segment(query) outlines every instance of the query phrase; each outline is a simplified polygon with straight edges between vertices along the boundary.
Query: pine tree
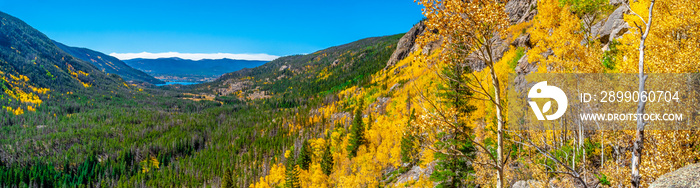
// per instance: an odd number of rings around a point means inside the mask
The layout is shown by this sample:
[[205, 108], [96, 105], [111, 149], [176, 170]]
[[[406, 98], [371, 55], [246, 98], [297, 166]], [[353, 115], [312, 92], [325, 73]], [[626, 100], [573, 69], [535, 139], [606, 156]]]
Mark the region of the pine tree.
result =
[[298, 167], [295, 163], [295, 161], [292, 153], [288, 150], [285, 155], [286, 158], [287, 156], [286, 167], [286, 172], [285, 183], [284, 187], [287, 188], [296, 188], [300, 187]]
[[311, 163], [311, 157], [312, 153], [310, 145], [308, 141], [309, 140], [305, 140], [302, 145], [302, 147], [299, 156], [297, 160], [297, 164], [299, 165], [301, 169], [306, 170], [310, 169], [309, 168], [309, 164]]
[[436, 147], [441, 148], [454, 147], [462, 153], [471, 154], [471, 155], [465, 157], [465, 156], [454, 155], [450, 153], [435, 152], [435, 157], [438, 161], [434, 171], [430, 178], [431, 180], [440, 183], [435, 187], [474, 187], [473, 180], [473, 176], [474, 170], [471, 163], [475, 156], [475, 147], [468, 141], [461, 139], [456, 139], [454, 134], [453, 136], [443, 134], [438, 136], [453, 137], [444, 141], [436, 143]]
[[369, 112], [368, 113], [368, 118], [369, 120], [367, 124], [367, 128], [365, 129], [370, 130], [374, 121], [374, 119], [373, 119], [371, 111]]
[[[498, 40], [490, 40], [500, 33], [505, 33], [510, 23], [502, 1], [491, 0], [483, 1], [441, 0], [425, 0], [418, 3], [424, 6], [423, 13], [427, 19], [425, 20], [426, 30], [436, 30], [441, 32], [426, 32], [416, 40], [418, 44], [424, 45], [433, 42], [439, 42], [445, 48], [428, 61], [435, 61], [439, 65], [457, 64], [465, 68], [466, 61], [477, 62], [482, 62], [485, 70], [477, 73], [482, 76], [488, 76], [489, 89], [485, 87], [487, 82], [464, 85], [464, 88], [469, 88], [477, 90], [489, 90], [485, 92], [478, 92], [478, 98], [488, 98], [487, 103], [494, 107], [496, 135], [496, 153], [483, 152], [490, 155], [489, 159], [495, 159], [487, 162], [496, 169], [497, 180], [496, 187], [501, 188], [505, 187], [505, 173], [504, 136], [506, 120], [504, 113], [505, 102], [502, 98], [504, 93], [503, 88], [503, 78], [497, 73], [503, 70], [493, 54], [496, 50]], [[477, 74], [461, 74], [463, 75], [478, 78]], [[443, 121], [452, 121], [453, 117], [444, 117]], [[465, 135], [471, 134], [459, 130]], [[482, 78], [474, 82], [482, 82]], [[460, 92], [469, 90], [457, 90]]]
[[442, 132], [437, 135], [443, 139], [435, 143], [435, 148], [443, 152], [436, 152], [435, 157], [438, 161], [435, 167], [435, 171], [431, 175], [431, 180], [439, 183], [437, 187], [473, 187], [473, 181], [472, 175], [474, 172], [470, 162], [475, 158], [476, 149], [472, 142], [472, 134], [464, 134], [472, 131], [460, 117], [466, 117], [476, 108], [468, 104], [468, 100], [472, 95], [471, 91], [465, 85], [468, 81], [464, 75], [468, 74], [470, 70], [469, 67], [458, 63], [446, 65], [441, 73], [448, 78], [444, 86], [439, 87], [440, 91], [439, 95], [442, 101], [458, 111], [455, 124], [457, 129], [462, 131], [446, 132]]
[[413, 128], [411, 124], [411, 121], [415, 119], [415, 110], [412, 110], [408, 121], [405, 128], [404, 129], [404, 135], [402, 136], [401, 143], [401, 158], [403, 163], [413, 163], [414, 161], [414, 156], [419, 152], [416, 148], [416, 138], [413, 134]]
[[223, 177], [222, 178], [221, 188], [233, 188], [234, 186], [233, 180], [232, 179], [231, 170], [227, 168], [224, 173]]
[[467, 87], [466, 84], [469, 80], [465, 77], [472, 70], [464, 64], [458, 63], [450, 63], [445, 66], [441, 72], [444, 77], [446, 77], [445, 85], [441, 85], [437, 88], [441, 91], [438, 94], [438, 95], [443, 103], [445, 103], [454, 108], [458, 111], [459, 115], [464, 116], [476, 109], [474, 106], [468, 104], [469, 98], [473, 95], [470, 88]]
[[362, 112], [364, 100], [360, 96], [360, 101], [359, 99], [357, 110], [356, 108], [352, 126], [350, 132], [349, 145], [347, 146], [347, 150], [350, 158], [354, 157], [357, 155], [357, 151], [361, 145], [365, 144], [364, 131], [364, 124], [362, 120]]
[[[331, 147], [330, 149], [331, 144], [332, 143], [328, 142], [325, 147], [324, 151], [322, 155], [322, 160], [320, 165], [321, 165], [322, 170], [326, 175], [330, 175], [333, 169], [334, 162], [333, 159], [331, 152]], [[329, 136], [326, 138], [330, 138], [330, 133]]]

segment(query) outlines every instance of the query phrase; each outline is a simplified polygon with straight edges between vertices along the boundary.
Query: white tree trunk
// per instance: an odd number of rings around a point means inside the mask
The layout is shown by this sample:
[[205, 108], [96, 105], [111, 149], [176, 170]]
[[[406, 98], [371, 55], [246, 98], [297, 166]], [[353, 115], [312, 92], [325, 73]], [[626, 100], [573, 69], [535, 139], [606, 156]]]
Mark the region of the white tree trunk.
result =
[[503, 134], [504, 130], [502, 113], [502, 109], [500, 95], [500, 85], [494, 69], [493, 64], [492, 63], [490, 67], [494, 90], [494, 94], [496, 110], [497, 122], [497, 145], [498, 143], [497, 152], [497, 164], [498, 178], [497, 187], [501, 188], [505, 187], [504, 182], [505, 175], [504, 177], [503, 150]]
[[631, 181], [632, 187], [636, 188], [640, 187], [641, 181], [641, 177], [639, 169], [640, 165], [644, 139], [644, 131], [646, 124], [641, 116], [644, 112], [646, 100], [641, 100], [642, 96], [642, 92], [645, 91], [645, 82], [647, 77], [644, 73], [644, 60], [645, 40], [648, 36], [652, 21], [652, 12], [655, 1], [656, 0], [652, 0], [648, 10], [648, 21], [644, 23], [646, 26], [645, 30], [640, 39], [639, 54], [639, 85], [638, 91], [640, 94], [640, 99], [638, 104], [636, 113], [638, 115], [636, 131], [636, 137], [633, 143], [633, 146], [631, 162]]

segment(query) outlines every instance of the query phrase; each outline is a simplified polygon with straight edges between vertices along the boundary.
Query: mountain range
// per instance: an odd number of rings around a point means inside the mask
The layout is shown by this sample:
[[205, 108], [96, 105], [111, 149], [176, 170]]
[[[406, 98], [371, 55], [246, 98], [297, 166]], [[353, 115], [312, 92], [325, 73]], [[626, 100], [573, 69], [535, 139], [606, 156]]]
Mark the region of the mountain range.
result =
[[251, 68], [259, 66], [266, 63], [267, 61], [248, 60], [222, 59], [214, 59], [192, 60], [174, 57], [170, 58], [146, 59], [136, 58], [138, 59], [123, 60], [126, 64], [134, 68], [142, 71], [156, 78], [167, 81], [192, 82], [205, 82], [213, 80], [224, 74], [240, 70], [244, 68]]

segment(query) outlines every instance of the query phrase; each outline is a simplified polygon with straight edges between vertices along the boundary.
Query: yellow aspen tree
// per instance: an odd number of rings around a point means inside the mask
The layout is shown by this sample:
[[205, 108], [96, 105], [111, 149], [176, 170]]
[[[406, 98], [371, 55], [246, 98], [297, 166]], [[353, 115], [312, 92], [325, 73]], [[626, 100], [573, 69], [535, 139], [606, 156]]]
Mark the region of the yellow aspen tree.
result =
[[[638, 72], [640, 77], [646, 73], [675, 73], [698, 72], [700, 66], [697, 62], [697, 58], [700, 54], [700, 14], [696, 13], [700, 10], [700, 2], [690, 0], [668, 1], [640, 0], [623, 4], [631, 10], [624, 18], [628, 25], [632, 26], [630, 30], [620, 41], [620, 50], [625, 60], [617, 64], [617, 69], [621, 72], [627, 73]], [[674, 168], [678, 168], [683, 161], [698, 154], [688, 154], [687, 149], [678, 146], [681, 139], [676, 139], [679, 131], [652, 131], [650, 135], [646, 135], [644, 129], [648, 122], [637, 122], [631, 162], [631, 181], [633, 187], [641, 187], [660, 174], [667, 172]], [[667, 146], [656, 146], [663, 149], [674, 148], [674, 154], [681, 153], [686, 155], [661, 155], [647, 151], [642, 151], [646, 139], [655, 140], [671, 140], [662, 143]], [[664, 168], [657, 167], [652, 169], [642, 166], [642, 156], [645, 156], [646, 165], [657, 166], [661, 164], [671, 166]], [[640, 91], [644, 89], [644, 80], [640, 79]], [[644, 111], [644, 104], [639, 104], [638, 111]], [[653, 143], [653, 147], [660, 143]], [[666, 158], [659, 158], [662, 156], [669, 156]], [[652, 27], [652, 17], [654, 22]]]
[[473, 86], [471, 89], [493, 104], [496, 109], [495, 115], [497, 120], [497, 153], [492, 165], [497, 169], [497, 187], [501, 188], [505, 186], [503, 142], [503, 137], [505, 125], [501, 83], [496, 74], [494, 63], [498, 62], [495, 52], [499, 33], [504, 33], [509, 24], [508, 17], [504, 10], [505, 2], [493, 0], [475, 0], [471, 1], [453, 0], [420, 0], [419, 4], [424, 5], [423, 12], [427, 19], [425, 23], [427, 32], [417, 40], [419, 44], [424, 45], [436, 41], [441, 41], [441, 50], [437, 57], [432, 60], [438, 64], [483, 64], [490, 72], [492, 92], [478, 82], [479, 86]]
[[531, 35], [531, 40], [533, 44], [533, 48], [527, 52], [529, 62], [538, 62], [539, 67], [538, 72], [568, 72], [585, 73], [602, 72], [604, 69], [600, 61], [600, 57], [602, 53], [599, 49], [582, 42], [588, 40], [582, 26], [582, 20], [572, 13], [568, 5], [560, 5], [559, 0], [540, 0], [538, 3], [538, 13], [532, 21], [532, 26], [528, 31]]
[[[677, 73], [696, 72], [700, 71], [700, 64], [696, 62], [700, 54], [700, 14], [696, 13], [700, 10], [700, 2], [691, 0], [679, 0], [677, 1], [669, 1], [657, 2], [654, 8], [654, 20], [659, 20], [654, 22], [653, 29], [650, 30], [644, 44], [645, 48], [653, 49], [644, 52], [644, 67], [646, 72], [651, 73]], [[629, 32], [620, 39], [621, 44], [620, 49], [626, 60], [619, 63], [617, 67], [620, 72], [627, 73], [638, 72], [638, 64], [640, 43], [640, 39], [645, 31], [636, 26], [644, 26], [641, 18], [633, 14], [627, 14], [624, 18], [628, 25], [632, 26]], [[641, 13], [647, 11], [651, 4], [651, 0], [642, 0], [631, 2], [629, 6], [633, 12]], [[639, 14], [646, 20], [648, 15]]]
[[[531, 22], [531, 26], [526, 30], [530, 34], [533, 47], [527, 52], [528, 62], [537, 62], [538, 72], [543, 73], [557, 72], [562, 73], [593, 73], [606, 71], [600, 60], [603, 54], [598, 43], [591, 41], [590, 28], [591, 16], [598, 15], [600, 10], [591, 9], [603, 7], [603, 2], [598, 1], [561, 3], [564, 1], [554, 0], [537, 0], [538, 13]], [[545, 165], [547, 174], [565, 174], [570, 176], [580, 183], [583, 187], [587, 187], [586, 174], [586, 149], [583, 145], [585, 138], [583, 126], [579, 123], [576, 130], [569, 131], [551, 130], [540, 132], [529, 132], [521, 134], [520, 132], [511, 132], [520, 140], [515, 142], [533, 148], [547, 160], [554, 161], [553, 165]], [[556, 155], [559, 146], [551, 146], [545, 142], [534, 140], [535, 135], [544, 134], [544, 138], [552, 138], [562, 143], [567, 143], [571, 141], [565, 141], [566, 134], [572, 134], [578, 132], [575, 136], [569, 137], [573, 139], [572, 144], [576, 144], [575, 151], [583, 151], [583, 155], [572, 153], [571, 157]], [[560, 126], [571, 122], [566, 121], [559, 121]], [[580, 162], [576, 162], [576, 157], [581, 157]], [[560, 136], [558, 139], [554, 137], [557, 132]], [[580, 6], [589, 6], [584, 9]]]

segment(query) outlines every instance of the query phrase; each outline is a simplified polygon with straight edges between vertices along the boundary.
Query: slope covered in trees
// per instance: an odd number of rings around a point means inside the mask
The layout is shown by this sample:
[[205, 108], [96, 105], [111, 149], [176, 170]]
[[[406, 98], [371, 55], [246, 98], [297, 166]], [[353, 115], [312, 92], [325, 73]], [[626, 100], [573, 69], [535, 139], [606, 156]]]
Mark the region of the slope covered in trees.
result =
[[41, 106], [42, 101], [49, 99], [52, 93], [78, 92], [91, 87], [107, 90], [121, 86], [123, 81], [117, 76], [110, 76], [96, 69], [94, 65], [80, 60], [64, 52], [43, 34], [20, 20], [4, 13], [0, 12], [0, 57], [0, 103], [3, 109], [0, 113], [21, 114], [25, 111], [33, 111]]
[[195, 89], [202, 91], [224, 96], [235, 93], [239, 99], [257, 98], [255, 94], [260, 93], [267, 97], [272, 96], [276, 99], [297, 100], [305, 100], [309, 97], [323, 97], [327, 94], [331, 94], [353, 85], [367, 83], [369, 76], [383, 68], [396, 47], [398, 40], [403, 34], [389, 36], [368, 38], [342, 45], [329, 48], [305, 55], [297, 55], [281, 57], [258, 67], [225, 74], [213, 82], [200, 85]]
[[97, 51], [92, 50], [85, 48], [72, 47], [68, 46], [56, 41], [53, 41], [60, 49], [74, 57], [78, 58], [86, 62], [91, 63], [97, 67], [97, 69], [110, 74], [117, 74], [122, 78], [127, 81], [131, 81], [146, 82], [153, 84], [164, 84], [164, 82], [153, 77], [143, 72], [133, 68], [127, 65], [127, 64], [116, 58]]
[[[36, 109], [19, 114], [3, 111], [2, 116], [4, 120], [0, 126], [0, 185], [14, 187], [30, 186], [53, 187], [97, 186], [104, 187], [183, 186], [190, 187], [206, 185], [240, 187], [249, 185], [262, 176], [275, 164], [283, 159], [286, 149], [318, 132], [318, 128], [310, 125], [321, 120], [312, 118], [304, 118], [292, 121], [281, 117], [293, 117], [298, 114], [316, 114], [306, 105], [322, 103], [324, 97], [304, 98], [302, 94], [291, 100], [287, 100], [281, 95], [265, 100], [249, 100], [231, 95], [204, 100], [183, 92], [198, 91], [187, 88], [180, 90], [173, 88], [151, 88], [125, 83], [115, 75], [108, 76], [88, 63], [79, 60], [60, 50], [47, 38], [41, 34], [44, 42], [54, 49], [56, 54], [64, 54], [64, 59], [72, 59], [77, 64], [91, 67], [90, 73], [68, 74], [91, 78], [96, 75], [113, 79], [115, 83], [89, 82], [69, 76], [69, 81], [76, 80], [76, 85], [64, 85], [60, 89], [51, 83], [46, 84], [51, 90]], [[352, 49], [365, 53], [346, 54], [343, 60], [348, 62], [355, 58], [363, 59], [362, 64], [346, 65], [354, 71], [346, 77], [336, 76], [332, 78], [343, 78], [342, 84], [332, 85], [341, 88], [350, 87], [360, 82], [358, 75], [370, 75], [382, 68], [393, 50], [395, 41], [399, 36], [369, 39], [352, 45]], [[313, 143], [307, 142], [306, 147], [302, 144], [296, 147], [304, 150], [298, 161], [310, 164]], [[11, 45], [22, 41], [12, 38], [7, 40]], [[24, 62], [19, 60], [7, 61], [12, 64]], [[327, 160], [323, 166], [330, 167], [332, 162]], [[304, 82], [316, 81], [311, 79], [300, 79]], [[327, 149], [326, 159], [332, 154]], [[13, 31], [6, 26], [3, 31]], [[223, 175], [229, 169], [228, 176]]]
[[[301, 187], [373, 187], [377, 186], [444, 187], [509, 187], [517, 184], [538, 187], [646, 187], [663, 174], [699, 161], [697, 128], [688, 130], [581, 130], [523, 130], [510, 128], [520, 125], [511, 124], [508, 103], [505, 91], [517, 89], [517, 84], [509, 84], [510, 75], [522, 76], [532, 73], [637, 73], [640, 64], [645, 65], [644, 73], [697, 73], [699, 64], [687, 58], [697, 53], [697, 40], [700, 36], [692, 25], [697, 24], [700, 17], [691, 12], [699, 10], [698, 2], [647, 1], [621, 2], [611, 4], [607, 1], [512, 0], [506, 3], [499, 1], [418, 1], [423, 7], [427, 18], [421, 30], [434, 31], [421, 33], [416, 42], [418, 46], [404, 59], [369, 77], [369, 83], [340, 90], [337, 100], [321, 104], [314, 108], [320, 115], [321, 122], [314, 125], [324, 130], [304, 142], [310, 142], [314, 153], [308, 170], [290, 165], [289, 161], [272, 166], [267, 176], [259, 179], [252, 187], [274, 187], [288, 184], [290, 180], [298, 181]], [[362, 128], [367, 141], [356, 149], [358, 125], [371, 125]], [[350, 114], [358, 108], [361, 112], [361, 124]], [[678, 123], [697, 125], [696, 117]], [[640, 58], [640, 48], [643, 44], [646, 48], [645, 60]], [[564, 119], [561, 124], [576, 124], [576, 120]], [[291, 167], [299, 175], [291, 176], [287, 172]], [[690, 88], [697, 88], [697, 79], [691, 82]], [[289, 149], [289, 153], [299, 152], [295, 147]], [[325, 154], [327, 150], [333, 151], [330, 158]], [[595, 126], [594, 122], [587, 121], [586, 126]], [[287, 161], [298, 157], [290, 154]]]
[[[176, 88], [140, 88], [130, 85], [113, 89], [98, 89], [93, 85], [79, 92], [54, 94], [34, 112], [18, 115], [2, 114], [11, 120], [0, 127], [0, 182], [1, 186], [201, 187], [506, 187], [527, 184], [533, 187], [646, 187], [663, 174], [700, 160], [698, 130], [586, 130], [580, 129], [520, 130], [508, 104], [513, 101], [505, 93], [518, 88], [509, 79], [534, 73], [637, 73], [640, 62], [648, 67], [641, 74], [697, 72], [699, 64], [691, 58], [700, 55], [697, 49], [700, 35], [697, 31], [699, 3], [694, 1], [668, 1], [658, 2], [642, 0], [626, 3], [610, 5], [607, 1], [512, 0], [508, 1], [421, 1], [426, 19], [402, 39], [417, 38], [412, 45], [397, 45], [402, 35], [371, 38], [305, 55], [283, 57], [260, 67], [227, 74], [212, 83]], [[399, 55], [387, 65], [393, 52], [411, 46], [407, 55]], [[641, 46], [646, 47], [646, 61], [639, 56]], [[561, 124], [578, 124], [571, 118], [563, 118]], [[697, 118], [693, 117], [684, 124], [697, 125]], [[594, 122], [580, 122], [594, 127]], [[697, 84], [697, 76], [689, 82]], [[213, 96], [197, 98], [190, 95]]]

